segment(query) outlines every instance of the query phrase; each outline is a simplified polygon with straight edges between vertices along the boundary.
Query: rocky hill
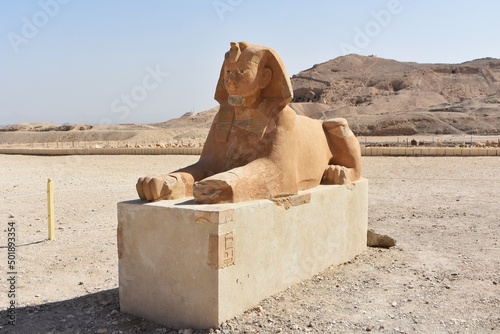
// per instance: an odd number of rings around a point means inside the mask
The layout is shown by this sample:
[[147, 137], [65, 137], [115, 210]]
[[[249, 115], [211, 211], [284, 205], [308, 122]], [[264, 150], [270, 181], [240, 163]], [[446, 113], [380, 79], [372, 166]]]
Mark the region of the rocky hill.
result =
[[354, 131], [359, 135], [410, 135], [419, 133], [436, 134], [496, 134], [500, 133], [500, 59], [486, 58], [458, 64], [423, 64], [402, 62], [370, 56], [347, 55], [312, 67], [293, 76], [294, 98], [292, 106], [297, 112], [305, 114], [313, 118], [324, 119], [336, 117], [344, 117], [348, 119]]

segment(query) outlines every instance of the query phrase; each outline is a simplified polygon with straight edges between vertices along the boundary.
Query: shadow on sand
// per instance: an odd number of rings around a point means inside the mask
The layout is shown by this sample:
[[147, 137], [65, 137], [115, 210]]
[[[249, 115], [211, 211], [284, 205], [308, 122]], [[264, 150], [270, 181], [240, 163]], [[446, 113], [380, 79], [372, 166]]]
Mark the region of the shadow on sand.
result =
[[[142, 318], [119, 312], [119, 304], [118, 289], [115, 288], [67, 300], [17, 308], [15, 312], [16, 320], [15, 325], [9, 324], [9, 314], [7, 310], [0, 311], [0, 333], [44, 333], [110, 333], [178, 333], [178, 330], [169, 329], [155, 323]], [[196, 331], [201, 334], [207, 331]]]

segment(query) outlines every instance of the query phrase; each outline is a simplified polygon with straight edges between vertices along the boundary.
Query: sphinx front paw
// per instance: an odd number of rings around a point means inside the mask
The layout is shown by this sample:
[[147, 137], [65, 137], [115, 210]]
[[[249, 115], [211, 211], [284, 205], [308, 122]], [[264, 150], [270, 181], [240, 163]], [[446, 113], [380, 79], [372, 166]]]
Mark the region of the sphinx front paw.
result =
[[195, 203], [200, 204], [232, 203], [234, 202], [233, 194], [233, 190], [230, 184], [223, 180], [211, 179], [209, 180], [203, 180], [195, 183], [193, 189], [193, 194]]
[[347, 168], [343, 166], [335, 165], [329, 165], [325, 170], [322, 179], [321, 183], [324, 184], [329, 184], [342, 185], [347, 183], [348, 182], [347, 177]]

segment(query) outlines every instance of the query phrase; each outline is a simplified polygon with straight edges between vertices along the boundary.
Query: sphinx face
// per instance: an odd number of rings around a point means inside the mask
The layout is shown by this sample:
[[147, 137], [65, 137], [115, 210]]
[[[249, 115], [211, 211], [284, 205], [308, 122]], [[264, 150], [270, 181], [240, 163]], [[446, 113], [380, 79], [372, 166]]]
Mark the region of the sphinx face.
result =
[[242, 55], [236, 62], [225, 62], [223, 71], [224, 75], [224, 84], [229, 96], [229, 103], [236, 106], [248, 106], [248, 104], [256, 100], [260, 92], [261, 87], [261, 83], [259, 70], [259, 66], [254, 57], [250, 59]]

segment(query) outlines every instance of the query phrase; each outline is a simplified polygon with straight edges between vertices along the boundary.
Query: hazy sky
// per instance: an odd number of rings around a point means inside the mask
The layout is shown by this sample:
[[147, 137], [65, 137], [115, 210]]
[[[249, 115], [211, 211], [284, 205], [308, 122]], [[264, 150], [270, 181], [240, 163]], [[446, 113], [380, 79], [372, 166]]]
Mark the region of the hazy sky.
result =
[[213, 96], [224, 54], [232, 41], [245, 41], [272, 47], [281, 55], [290, 75], [350, 52], [405, 61], [455, 63], [484, 57], [500, 58], [500, 1], [470, 1], [378, 0], [365, 1], [291, 0], [190, 0], [0, 0], [0, 125], [27, 122], [81, 123], [148, 123], [165, 121], [191, 111], [202, 111], [217, 105]]

